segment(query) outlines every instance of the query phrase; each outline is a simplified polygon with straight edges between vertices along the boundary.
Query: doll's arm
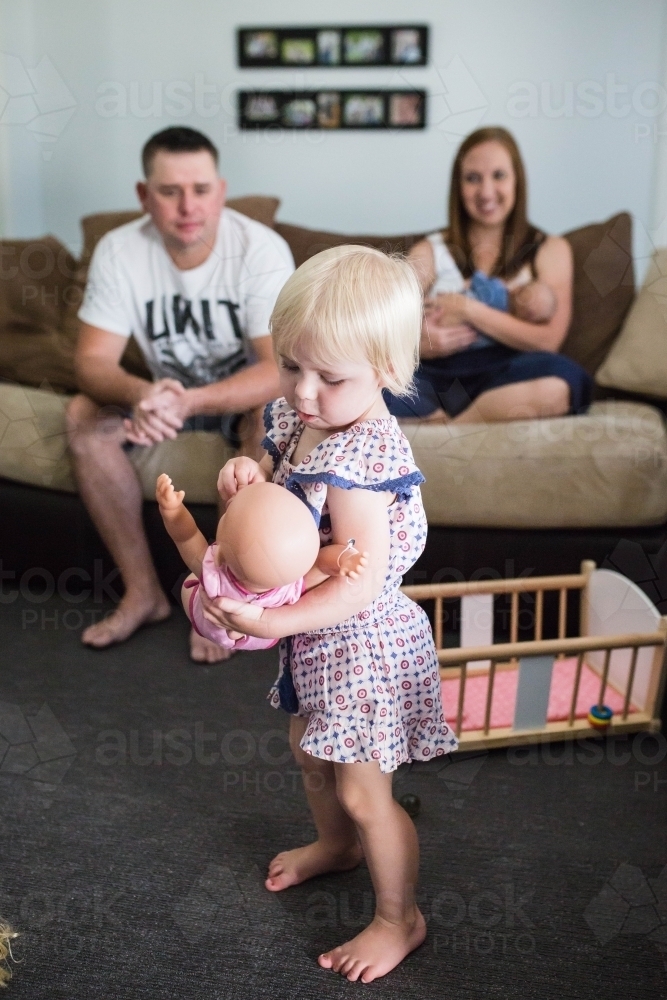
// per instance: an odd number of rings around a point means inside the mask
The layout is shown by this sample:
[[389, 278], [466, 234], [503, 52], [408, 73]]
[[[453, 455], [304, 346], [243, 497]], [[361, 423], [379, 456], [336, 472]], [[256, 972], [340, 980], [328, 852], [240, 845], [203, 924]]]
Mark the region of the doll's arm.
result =
[[183, 560], [187, 566], [198, 578], [202, 574], [202, 560], [208, 546], [205, 538], [196, 525], [194, 519], [183, 503], [184, 491], [175, 491], [170, 477], [162, 473], [157, 481], [156, 497], [166, 530], [176, 545]]
[[322, 583], [330, 577], [342, 576], [347, 577], [352, 581], [356, 581], [364, 571], [368, 563], [368, 552], [359, 552], [354, 546], [354, 539], [350, 539], [346, 545], [336, 544], [326, 545], [320, 549], [315, 565], [311, 569], [304, 577], [304, 592]]

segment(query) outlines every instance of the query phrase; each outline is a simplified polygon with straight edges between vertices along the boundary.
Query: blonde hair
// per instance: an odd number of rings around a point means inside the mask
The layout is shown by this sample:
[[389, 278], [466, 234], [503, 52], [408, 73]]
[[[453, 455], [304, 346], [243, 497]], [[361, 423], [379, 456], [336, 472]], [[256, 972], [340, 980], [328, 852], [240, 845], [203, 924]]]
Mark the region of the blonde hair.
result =
[[326, 250], [312, 257], [299, 267], [282, 288], [271, 316], [270, 325], [275, 353], [290, 358], [299, 344], [307, 345], [318, 362], [324, 366], [334, 365], [344, 359], [365, 359], [377, 372], [385, 386], [396, 396], [411, 395], [413, 373], [419, 361], [419, 346], [422, 316], [422, 298], [420, 286], [412, 267], [406, 260], [364, 246], [346, 245]]

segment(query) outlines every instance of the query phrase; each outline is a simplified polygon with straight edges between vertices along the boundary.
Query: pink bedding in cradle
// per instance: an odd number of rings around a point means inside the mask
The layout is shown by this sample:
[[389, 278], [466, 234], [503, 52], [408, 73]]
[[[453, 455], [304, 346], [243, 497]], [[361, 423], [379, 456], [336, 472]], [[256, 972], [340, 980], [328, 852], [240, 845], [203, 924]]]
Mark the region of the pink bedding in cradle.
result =
[[[548, 722], [568, 720], [575, 677], [577, 658], [573, 657], [554, 661], [547, 715]], [[518, 669], [496, 670], [494, 681], [490, 723], [491, 728], [511, 727], [513, 723], [518, 680]], [[488, 673], [473, 674], [468, 674], [466, 681], [462, 727], [463, 731], [483, 729], [488, 685]], [[597, 704], [600, 688], [600, 676], [585, 664], [582, 669], [575, 713], [575, 718], [585, 718], [593, 704]], [[442, 699], [447, 723], [456, 723], [459, 689], [459, 678], [441, 680]], [[624, 698], [608, 685], [603, 700], [615, 713], [622, 712]], [[631, 703], [628, 711], [638, 711]]]

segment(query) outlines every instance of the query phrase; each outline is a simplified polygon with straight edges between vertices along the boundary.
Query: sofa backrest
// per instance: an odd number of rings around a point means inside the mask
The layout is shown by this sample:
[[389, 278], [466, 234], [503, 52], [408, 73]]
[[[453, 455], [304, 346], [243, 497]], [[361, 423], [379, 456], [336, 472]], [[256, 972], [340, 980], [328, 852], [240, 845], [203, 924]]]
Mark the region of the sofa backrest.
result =
[[[77, 313], [91, 256], [96, 244], [105, 233], [140, 216], [138, 211], [99, 213], [82, 219], [84, 243], [80, 262], [76, 262], [62, 244], [50, 236], [38, 241], [1, 241], [5, 261], [0, 284], [0, 378], [38, 386], [47, 381], [55, 388], [73, 392], [76, 388], [72, 359], [78, 328]], [[631, 218], [625, 211], [601, 223], [592, 224], [564, 234], [573, 249], [574, 265], [573, 318], [562, 352], [582, 364], [592, 374], [599, 367], [617, 336], [635, 295], [631, 248]], [[229, 200], [229, 206], [274, 228], [288, 242], [297, 266], [323, 249], [348, 243], [367, 245], [389, 252], [405, 254], [424, 234], [385, 236], [332, 233], [274, 221], [280, 200], [262, 195]], [[140, 350], [131, 337], [122, 361], [125, 368], [142, 377], [150, 377]], [[18, 264], [12, 271], [10, 258]]]
[[[140, 217], [142, 214], [139, 210], [98, 213], [84, 217], [81, 221], [84, 240], [81, 256], [81, 264], [88, 266], [97, 242], [108, 232]], [[271, 228], [274, 227], [275, 215], [280, 205], [280, 199], [270, 196], [251, 195], [227, 200], [227, 206]]]
[[[591, 224], [564, 234], [572, 248], [574, 261], [573, 304], [572, 321], [561, 352], [579, 362], [591, 375], [599, 367], [617, 336], [634, 297], [634, 283], [631, 247], [631, 216], [625, 211], [603, 222]], [[411, 234], [396, 236], [350, 235], [315, 230], [276, 221], [275, 229], [289, 243], [297, 267], [307, 259], [323, 250], [348, 243], [367, 245], [389, 252], [407, 253], [425, 234]]]

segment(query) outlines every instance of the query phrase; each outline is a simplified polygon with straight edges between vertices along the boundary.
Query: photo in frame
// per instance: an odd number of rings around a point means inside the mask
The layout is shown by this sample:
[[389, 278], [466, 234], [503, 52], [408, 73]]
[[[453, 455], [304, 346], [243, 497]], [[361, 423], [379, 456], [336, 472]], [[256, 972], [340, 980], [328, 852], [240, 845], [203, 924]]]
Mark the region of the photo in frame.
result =
[[237, 60], [240, 68], [308, 67], [423, 66], [427, 65], [429, 28], [425, 25], [353, 25], [302, 27], [251, 27], [237, 29]]
[[241, 130], [272, 129], [370, 130], [387, 129], [411, 130], [426, 128], [426, 94], [425, 90], [323, 88], [305, 91], [255, 90], [238, 92], [238, 126]]

